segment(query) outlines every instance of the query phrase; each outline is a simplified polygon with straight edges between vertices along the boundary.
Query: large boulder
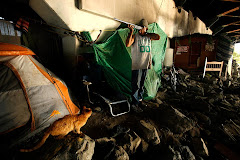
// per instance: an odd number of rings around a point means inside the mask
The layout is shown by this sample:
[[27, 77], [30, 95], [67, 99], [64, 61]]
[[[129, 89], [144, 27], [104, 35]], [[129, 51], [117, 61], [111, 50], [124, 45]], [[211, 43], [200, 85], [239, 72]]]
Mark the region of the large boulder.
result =
[[190, 136], [193, 137], [200, 137], [201, 135], [200, 133], [200, 129], [196, 127], [192, 128], [189, 132]]
[[194, 113], [197, 118], [199, 122], [210, 125], [211, 123], [211, 121], [209, 117], [204, 114], [200, 112], [196, 112]]
[[204, 88], [199, 85], [195, 85], [197, 86], [193, 86], [189, 87], [189, 91], [190, 91], [196, 95], [203, 96], [204, 96]]
[[194, 155], [191, 151], [188, 146], [180, 146], [179, 149], [181, 153], [181, 156], [183, 160], [195, 160], [196, 159]]
[[184, 133], [192, 129], [195, 125], [195, 123], [190, 119], [183, 114], [178, 110], [174, 108], [171, 106], [165, 106], [162, 111], [161, 115], [158, 115], [162, 117], [160, 119], [162, 123], [170, 129], [173, 133], [178, 134]]
[[149, 147], [149, 145], [146, 141], [142, 139], [141, 144], [141, 150], [143, 153], [147, 152], [147, 151]]
[[141, 138], [133, 131], [129, 131], [131, 132], [127, 133], [122, 137], [118, 139], [120, 140], [117, 140], [119, 146], [123, 146], [121, 147], [129, 154], [134, 154], [141, 143]]
[[116, 147], [109, 157], [108, 159], [111, 160], [129, 160], [129, 157], [126, 151], [120, 146], [116, 146]]
[[117, 125], [113, 127], [110, 131], [110, 136], [113, 137], [113, 138], [119, 136], [117, 135], [128, 133], [130, 130], [130, 128], [120, 125]]
[[158, 159], [171, 160], [196, 160], [195, 156], [194, 155], [191, 151], [188, 146], [175, 146], [170, 145], [166, 146], [164, 148], [160, 148], [161, 150], [161, 155], [155, 155], [154, 159]]
[[209, 156], [208, 148], [207, 147], [203, 139], [201, 138], [193, 138], [192, 143], [194, 149], [197, 154], [201, 156]]
[[110, 138], [105, 137], [97, 139], [95, 141], [96, 144], [95, 147], [95, 151], [93, 157], [95, 159], [108, 159], [110, 155], [111, 155], [113, 151], [114, 152], [116, 145], [116, 140], [114, 138]]
[[[57, 139], [51, 136], [49, 137], [43, 146], [38, 149], [34, 151], [29, 153], [25, 153], [19, 152], [17, 156], [18, 158], [16, 159], [28, 159], [43, 160], [47, 159], [56, 160], [70, 160], [74, 159], [79, 160], [85, 159], [83, 160], [91, 160], [94, 153], [95, 143], [95, 141], [88, 136], [86, 135], [81, 135], [70, 133], [70, 134], [61, 139]], [[29, 144], [31, 144], [30, 141]]]
[[156, 145], [160, 143], [160, 140], [159, 135], [156, 129], [151, 123], [144, 120], [140, 120], [139, 129], [138, 127], [137, 132], [139, 135], [141, 137], [147, 142], [153, 145]]
[[168, 150], [167, 148], [165, 155], [166, 154], [164, 157], [165, 160], [182, 160], [181, 153], [173, 148], [172, 146], [168, 146]]
[[[188, 108], [195, 111], [208, 112], [210, 112], [211, 108], [210, 104], [208, 103], [206, 99], [197, 97], [193, 98], [195, 99], [187, 99], [185, 100], [185, 104], [186, 108]], [[194, 100], [194, 104], [193, 102]]]
[[93, 140], [89, 137], [85, 135], [83, 138], [78, 137], [76, 140], [69, 144], [66, 149], [62, 151], [60, 150], [57, 154], [53, 159], [54, 160], [70, 160], [74, 159], [79, 160], [91, 160], [94, 153], [95, 144], [94, 140]]

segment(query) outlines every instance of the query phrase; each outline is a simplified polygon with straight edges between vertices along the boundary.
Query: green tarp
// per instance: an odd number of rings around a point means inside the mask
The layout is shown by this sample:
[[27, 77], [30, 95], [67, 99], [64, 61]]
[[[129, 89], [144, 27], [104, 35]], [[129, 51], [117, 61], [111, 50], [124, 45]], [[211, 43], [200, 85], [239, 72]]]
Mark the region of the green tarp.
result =
[[[114, 32], [112, 36], [111, 36], [104, 42], [100, 44], [93, 44], [93, 48], [95, 53], [96, 61], [102, 68], [107, 81], [110, 86], [114, 89], [121, 92], [129, 98], [131, 97], [131, 47], [126, 47], [125, 43], [129, 32], [128, 28], [120, 29]], [[162, 70], [162, 65], [165, 55], [166, 46], [167, 40], [167, 36], [158, 25], [157, 22], [149, 25], [148, 33], [156, 33], [160, 35], [161, 39], [156, 41], [152, 41], [152, 60], [153, 58], [152, 68], [148, 72], [144, 86], [145, 86], [145, 92], [144, 99], [151, 99], [155, 97], [158, 90], [161, 84], [161, 77], [160, 77]], [[89, 33], [85, 32], [84, 34], [87, 39], [91, 41], [91, 36], [90, 38]]]

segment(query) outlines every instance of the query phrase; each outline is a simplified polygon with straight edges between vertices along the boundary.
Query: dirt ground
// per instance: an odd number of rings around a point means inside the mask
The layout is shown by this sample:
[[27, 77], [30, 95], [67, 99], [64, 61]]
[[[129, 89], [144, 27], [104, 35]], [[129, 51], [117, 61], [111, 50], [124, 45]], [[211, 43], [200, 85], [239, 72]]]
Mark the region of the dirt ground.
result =
[[[148, 142], [149, 149], [143, 152], [140, 146], [143, 145], [143, 137], [141, 137], [142, 141], [138, 148], [134, 153], [128, 153], [131, 159], [142, 159], [140, 158], [156, 159], [156, 157], [168, 157], [173, 158], [181, 154], [182, 159], [194, 159], [225, 160], [230, 159], [234, 160], [240, 157], [238, 152], [239, 146], [240, 135], [237, 130], [229, 128], [234, 122], [236, 127], [240, 126], [240, 98], [239, 96], [240, 80], [236, 79], [230, 83], [224, 82], [217, 78], [212, 78], [204, 80], [194, 77], [183, 77], [184, 81], [177, 92], [174, 92], [167, 81], [162, 81], [162, 86], [154, 99], [148, 101], [144, 100], [141, 107], [143, 112], [138, 113], [131, 108], [130, 112], [119, 116], [112, 116], [108, 105], [105, 100], [91, 90], [89, 102], [87, 92], [83, 98], [79, 101], [80, 107], [85, 106], [89, 107], [94, 111], [85, 126], [81, 130], [84, 134], [88, 136], [97, 143], [97, 140], [105, 137], [108, 138], [114, 137], [116, 126], [121, 126], [120, 128], [128, 130], [126, 133], [130, 135], [130, 130], [140, 135], [140, 121], [144, 120], [147, 123], [151, 124], [156, 131], [161, 141], [158, 145], [151, 145], [151, 142]], [[32, 157], [38, 157], [38, 159], [50, 149], [52, 153], [44, 157], [54, 157], [55, 151], [65, 145], [69, 145], [69, 140], [67, 137], [63, 142], [51, 137], [45, 143], [38, 151], [28, 154], [20, 154], [18, 150], [10, 151], [7, 156], [12, 155], [16, 159], [32, 159]], [[117, 101], [123, 97], [117, 95], [106, 87], [101, 94], [101, 95], [114, 101]], [[118, 113], [128, 111], [128, 103], [121, 103], [116, 105], [112, 105], [114, 114]], [[1, 136], [1, 150], [4, 151], [5, 147], [4, 143], [12, 143], [9, 141], [19, 133], [15, 132], [6, 136]], [[202, 146], [195, 142], [195, 139], [199, 139], [205, 142], [206, 148], [200, 151], [196, 150], [196, 146]], [[188, 158], [184, 157], [181, 147], [189, 147], [189, 153], [195, 156]], [[28, 143], [29, 147], [36, 143], [39, 139], [32, 138]], [[78, 138], [71, 133], [72, 138], [70, 141], [74, 142]], [[93, 160], [99, 160], [97, 153], [93, 155]], [[125, 146], [132, 145], [133, 141], [128, 144], [124, 144]], [[227, 127], [229, 132], [225, 132]], [[201, 154], [206, 151], [205, 155]], [[120, 144], [116, 144], [118, 147]]]

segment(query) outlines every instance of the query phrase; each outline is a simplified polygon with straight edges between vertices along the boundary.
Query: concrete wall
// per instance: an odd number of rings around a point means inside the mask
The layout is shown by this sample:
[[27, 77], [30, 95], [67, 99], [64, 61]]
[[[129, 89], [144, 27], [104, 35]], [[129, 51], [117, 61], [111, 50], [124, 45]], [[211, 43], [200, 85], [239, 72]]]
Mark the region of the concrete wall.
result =
[[[192, 13], [183, 10], [179, 14], [173, 0], [103, 0], [35, 0], [30, 0], [29, 3], [31, 8], [36, 11], [39, 15], [43, 19], [49, 24], [61, 27], [70, 29], [76, 31], [89, 31], [94, 41], [95, 40], [100, 30], [104, 30], [107, 32], [109, 32], [105, 30], [115, 30], [120, 24], [111, 18], [116, 18], [136, 24], [143, 18], [147, 19], [151, 23], [156, 21], [163, 30], [170, 38], [180, 36], [196, 33], [212, 34], [211, 30], [207, 30], [205, 24], [199, 19], [194, 20]], [[69, 45], [69, 43], [74, 43], [75, 48], [78, 48], [78, 42], [73, 38], [63, 38], [63, 42], [64, 54], [68, 56], [72, 56], [76, 55], [77, 49], [71, 49], [72, 45]], [[99, 38], [104, 40], [104, 37]]]
[[136, 24], [143, 18], [147, 19], [150, 23], [157, 22], [160, 26], [170, 38], [172, 37], [181, 36], [189, 34], [198, 33], [210, 34], [213, 33], [209, 30], [207, 30], [205, 24], [199, 19], [194, 20], [191, 10], [189, 13], [184, 10], [179, 14], [173, 0], [104, 0], [57, 0], [59, 1], [51, 0], [30, 0], [30, 5], [47, 23], [52, 24], [73, 30], [78, 31], [89, 31], [93, 34], [93, 38], [97, 36], [99, 30], [108, 30], [115, 29], [121, 24], [113, 20], [112, 18], [116, 18]]

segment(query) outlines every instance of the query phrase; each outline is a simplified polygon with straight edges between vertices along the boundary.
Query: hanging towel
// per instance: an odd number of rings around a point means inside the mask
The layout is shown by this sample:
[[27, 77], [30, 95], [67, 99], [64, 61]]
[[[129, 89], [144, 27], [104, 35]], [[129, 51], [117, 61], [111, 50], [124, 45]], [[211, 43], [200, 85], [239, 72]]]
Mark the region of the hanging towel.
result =
[[15, 25], [17, 29], [21, 30], [27, 33], [28, 31], [29, 26], [29, 22], [21, 18], [19, 18], [19, 19], [16, 24], [17, 25]]
[[15, 36], [14, 26], [9, 22], [4, 20], [0, 20], [0, 34], [2, 35]]
[[20, 30], [22, 25], [22, 18], [19, 18], [18, 21], [17, 20], [15, 27], [16, 25], [16, 28]]

